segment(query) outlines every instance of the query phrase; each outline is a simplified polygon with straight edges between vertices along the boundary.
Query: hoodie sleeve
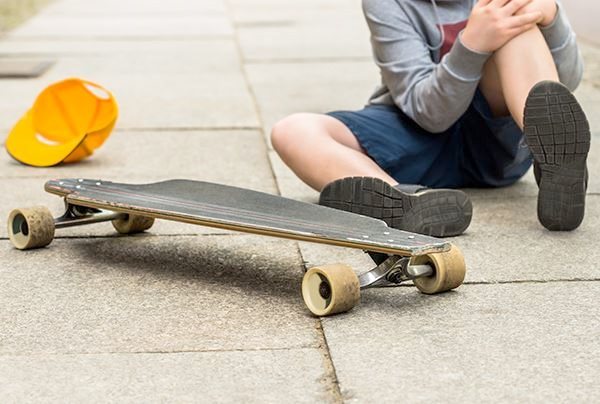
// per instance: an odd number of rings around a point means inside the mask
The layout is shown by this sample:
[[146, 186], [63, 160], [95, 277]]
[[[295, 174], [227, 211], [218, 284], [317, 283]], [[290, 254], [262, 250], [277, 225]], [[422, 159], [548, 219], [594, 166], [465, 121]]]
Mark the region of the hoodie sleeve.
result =
[[558, 9], [557, 15], [551, 24], [540, 29], [550, 50], [559, 74], [559, 80], [573, 92], [582, 80], [584, 67], [581, 53], [576, 42], [576, 36], [570, 25], [563, 7], [560, 1], [557, 1]]
[[431, 133], [441, 133], [454, 124], [467, 109], [471, 102], [482, 74], [483, 66], [491, 54], [475, 52], [464, 46], [459, 36], [450, 51], [442, 59], [439, 64], [435, 64], [425, 41], [418, 33], [405, 13], [394, 0], [363, 0], [363, 8], [371, 33], [371, 39], [375, 61], [380, 69], [383, 83], [389, 91], [396, 105], [407, 115], [423, 128]]

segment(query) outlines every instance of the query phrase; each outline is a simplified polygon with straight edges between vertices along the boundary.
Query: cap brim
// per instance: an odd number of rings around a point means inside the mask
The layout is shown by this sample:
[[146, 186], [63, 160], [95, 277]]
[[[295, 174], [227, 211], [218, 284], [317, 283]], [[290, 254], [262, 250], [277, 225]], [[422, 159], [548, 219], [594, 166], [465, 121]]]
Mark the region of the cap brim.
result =
[[29, 110], [19, 121], [11, 131], [6, 141], [6, 148], [8, 153], [16, 160], [24, 164], [39, 167], [44, 167], [53, 166], [61, 163], [82, 143], [86, 136], [85, 132], [64, 142], [43, 141], [43, 136], [37, 133], [34, 126], [32, 114]]

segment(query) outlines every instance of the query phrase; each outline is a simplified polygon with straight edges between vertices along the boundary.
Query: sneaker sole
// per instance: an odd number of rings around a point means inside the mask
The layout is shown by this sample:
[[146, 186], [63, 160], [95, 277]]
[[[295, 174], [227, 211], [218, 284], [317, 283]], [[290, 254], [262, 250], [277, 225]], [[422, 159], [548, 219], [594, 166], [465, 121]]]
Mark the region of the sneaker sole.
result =
[[407, 231], [437, 237], [445, 237], [461, 235], [468, 227], [472, 217], [472, 205], [467, 195], [460, 191], [452, 190], [428, 190], [412, 194], [405, 193], [393, 187], [380, 179], [368, 177], [353, 177], [335, 181], [325, 187], [321, 193], [319, 204], [326, 206], [384, 220], [388, 226]]
[[527, 99], [524, 114], [524, 131], [527, 143], [535, 161], [539, 164], [540, 178], [537, 210], [540, 223], [549, 230], [558, 231], [568, 231], [577, 228], [581, 223], [585, 214], [586, 180], [586, 164], [591, 138], [589, 124], [580, 105], [570, 91], [560, 83], [545, 81], [538, 84], [532, 88]]

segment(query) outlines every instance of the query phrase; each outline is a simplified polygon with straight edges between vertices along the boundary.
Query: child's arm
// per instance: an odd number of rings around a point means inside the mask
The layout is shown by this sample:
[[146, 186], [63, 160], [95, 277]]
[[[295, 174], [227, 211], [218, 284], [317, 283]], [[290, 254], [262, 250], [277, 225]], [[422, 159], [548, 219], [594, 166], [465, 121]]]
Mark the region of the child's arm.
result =
[[395, 0], [363, 0], [363, 10], [370, 28], [374, 59], [380, 70], [382, 79], [395, 103], [402, 111], [428, 132], [438, 133], [445, 131], [466, 111], [473, 97], [481, 77], [483, 67], [491, 53], [487, 52], [476, 52], [468, 49], [458, 37], [449, 53], [444, 56], [439, 64], [433, 62], [431, 52], [422, 36], [418, 33], [410, 19]]
[[448, 54], [437, 65], [432, 59], [431, 52], [425, 41], [401, 7], [400, 3], [394, 0], [363, 0], [363, 7], [370, 28], [375, 60], [380, 68], [383, 81], [397, 106], [422, 127], [431, 132], [442, 132], [452, 125], [466, 111], [478, 86], [484, 65], [492, 52], [523, 30], [532, 28], [542, 15], [528, 12], [528, 16], [512, 16], [518, 9], [533, 0], [514, 0], [502, 5], [490, 0], [480, 0], [469, 19], [470, 33], [477, 32], [469, 38], [470, 42], [485, 46], [479, 51], [467, 47], [459, 36]]

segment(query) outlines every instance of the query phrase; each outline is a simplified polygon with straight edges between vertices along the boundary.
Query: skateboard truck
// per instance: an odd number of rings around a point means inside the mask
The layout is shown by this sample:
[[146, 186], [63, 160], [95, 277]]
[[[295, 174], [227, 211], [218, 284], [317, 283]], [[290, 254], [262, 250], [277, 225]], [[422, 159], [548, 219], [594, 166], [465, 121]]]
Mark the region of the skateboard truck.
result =
[[128, 215], [127, 214], [115, 212], [75, 205], [73, 205], [65, 201], [65, 213], [61, 216], [54, 219], [55, 227], [56, 229], [96, 223], [121, 219], [126, 219]]
[[410, 265], [410, 257], [391, 256], [374, 268], [359, 276], [359, 284], [361, 289], [391, 286], [397, 285], [405, 281], [433, 275], [434, 271], [430, 265]]
[[15, 247], [22, 250], [43, 247], [51, 243], [54, 237], [55, 229], [64, 228], [110, 221], [117, 232], [124, 234], [140, 233], [150, 228], [154, 222], [153, 218], [134, 215], [124, 213], [71, 204], [65, 200], [65, 211], [62, 216], [54, 218], [48, 208], [41, 206], [16, 209], [11, 212], [8, 219], [9, 235], [11, 241]]

